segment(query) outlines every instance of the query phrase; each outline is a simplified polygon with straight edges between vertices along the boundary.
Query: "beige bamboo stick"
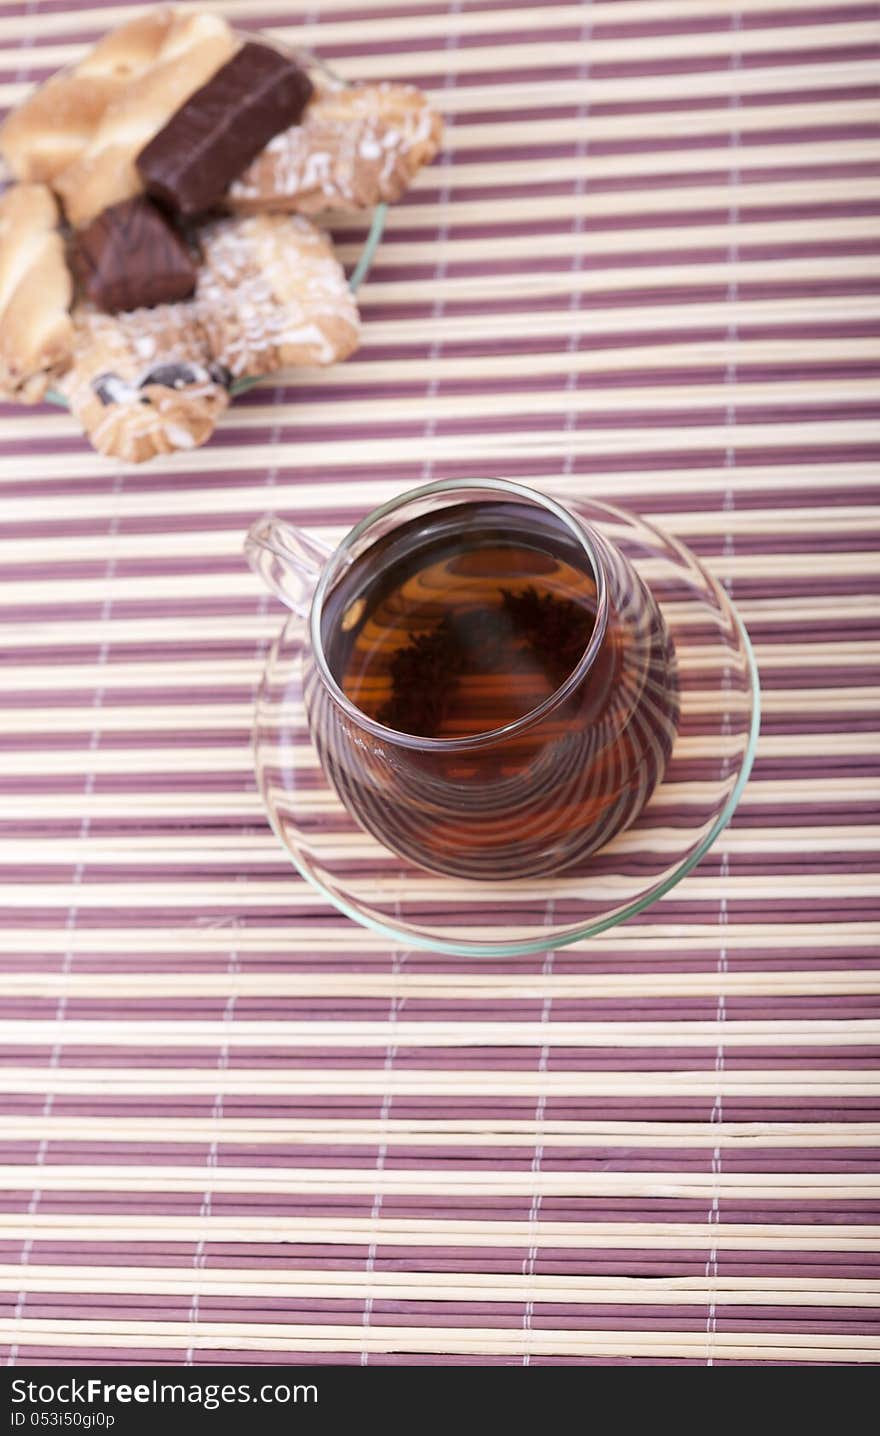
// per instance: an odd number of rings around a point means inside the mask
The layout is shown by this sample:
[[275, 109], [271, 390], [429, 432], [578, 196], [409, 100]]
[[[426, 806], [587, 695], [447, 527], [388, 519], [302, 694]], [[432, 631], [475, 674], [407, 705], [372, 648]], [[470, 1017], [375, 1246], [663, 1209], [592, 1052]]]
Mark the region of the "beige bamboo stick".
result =
[[[64, 775], [81, 773], [86, 766], [89, 772], [131, 777], [144, 772], [166, 775], [181, 773], [218, 773], [251, 775], [254, 763], [246, 714], [239, 739], [231, 744], [182, 746], [173, 748], [160, 746], [144, 747], [140, 736], [127, 745], [92, 752], [85, 764], [81, 750], [11, 750], [0, 755], [0, 775], [22, 777], [53, 773]], [[811, 755], [872, 756], [877, 752], [871, 734], [858, 734], [830, 743], [807, 737], [800, 741], [768, 737], [761, 741], [759, 751], [763, 757]], [[733, 736], [728, 742], [686, 737], [677, 739], [673, 753], [679, 761], [737, 756], [742, 750], [742, 741]], [[287, 745], [284, 752], [298, 763], [302, 772], [317, 773], [321, 765], [316, 751], [309, 742]], [[149, 708], [132, 709], [128, 726], [133, 730], [149, 719]], [[157, 698], [164, 688], [187, 683], [186, 672], [168, 675], [168, 683], [157, 686]], [[668, 779], [670, 790], [676, 797], [685, 792], [685, 786]], [[358, 833], [345, 840], [361, 847], [370, 845]], [[279, 756], [271, 744], [263, 750], [266, 761]], [[641, 848], [645, 843], [636, 835], [631, 835], [631, 843]], [[36, 724], [24, 729], [31, 737], [40, 730]], [[667, 845], [673, 850], [680, 847], [680, 833], [677, 844], [672, 837]], [[104, 731], [100, 722], [86, 729]], [[126, 687], [115, 683], [107, 687], [113, 690]], [[183, 738], [185, 726], [175, 730]]]
[[[535, 1243], [570, 1250], [613, 1248], [702, 1249], [714, 1245], [723, 1250], [811, 1252], [822, 1251], [874, 1251], [880, 1238], [880, 1227], [871, 1225], [772, 1223], [644, 1222], [510, 1221], [504, 1220], [363, 1218], [346, 1215], [343, 1221], [333, 1217], [275, 1217], [261, 1213], [257, 1218], [209, 1215], [189, 1216], [103, 1212], [99, 1219], [109, 1241], [207, 1241], [271, 1243], [278, 1240], [351, 1245], [353, 1241], [374, 1239], [387, 1246], [452, 1246], [493, 1248]], [[94, 1240], [96, 1217], [90, 1213], [57, 1214], [39, 1210], [31, 1214], [0, 1213], [0, 1231], [8, 1241], [38, 1234], [46, 1240]]]
[[[723, 205], [724, 219], [713, 219], [708, 215], [686, 226], [668, 225], [578, 232], [561, 220], [559, 231], [540, 235], [540, 258], [612, 255], [620, 268], [622, 256], [650, 254], [656, 263], [676, 256], [682, 248], [725, 248], [731, 236], [730, 205]], [[416, 239], [398, 239], [383, 234], [381, 254], [384, 267], [412, 263], [431, 264], [478, 260], [513, 261], [521, 258], [533, 263], [537, 255], [534, 234], [495, 234], [485, 239], [428, 230]], [[843, 245], [875, 239], [880, 218], [871, 216], [841, 218], [820, 214], [804, 219], [793, 238], [790, 225], [780, 220], [754, 220], [746, 211], [736, 222], [737, 243], [741, 246], [778, 242], [780, 238], [796, 252], [797, 243], [830, 241]], [[361, 252], [363, 240], [339, 246], [338, 255], [345, 264], [355, 264]], [[681, 215], [681, 191], [678, 205], [671, 208], [675, 217]]]
[[[183, 1295], [195, 1293], [208, 1296], [304, 1299], [361, 1300], [370, 1295], [379, 1300], [538, 1302], [640, 1305], [705, 1306], [709, 1299], [724, 1306], [796, 1306], [874, 1308], [880, 1305], [880, 1282], [815, 1278], [699, 1278], [603, 1279], [463, 1273], [351, 1272], [299, 1269], [293, 1275], [270, 1267], [230, 1270], [144, 1267], [52, 1266], [29, 1263], [25, 1274], [29, 1293], [88, 1293], [92, 1295]], [[20, 1291], [23, 1275], [21, 1265], [1, 1265], [0, 1291]], [[100, 1309], [90, 1314], [100, 1320]]]
[[[124, 935], [99, 928], [59, 931], [57, 927], [0, 929], [0, 951], [12, 952], [116, 954], [126, 956], [139, 949], [159, 958], [168, 953], [176, 960], [182, 952], [197, 955], [228, 954], [232, 932], [236, 950], [289, 955], [298, 949], [315, 957], [323, 953], [356, 950], [360, 956], [377, 950], [386, 961], [390, 950], [388, 939], [367, 929], [352, 929], [349, 921], [341, 917], [315, 925], [305, 918], [293, 926], [260, 928], [259, 924], [243, 923], [234, 915], [215, 914], [190, 921], [186, 926], [126, 926]], [[804, 948], [814, 944], [826, 949], [876, 946], [876, 922], [854, 919], [843, 923], [836, 914], [826, 922], [776, 922], [770, 928], [749, 922], [728, 922], [724, 933], [729, 951]], [[608, 940], [598, 937], [587, 939], [589, 955], [635, 952], [642, 961], [668, 961], [670, 947], [675, 953], [704, 952], [707, 945], [717, 949], [718, 925], [715, 916], [710, 922], [689, 921], [685, 930], [680, 922], [641, 924], [631, 919]], [[801, 990], [808, 992], [811, 974], [800, 971]], [[568, 949], [573, 954], [583, 949], [579, 942]]]
[[[362, 1096], [469, 1095], [516, 1097], [618, 1095], [661, 1096], [748, 1095], [764, 1097], [801, 1096], [875, 1096], [880, 1095], [880, 1079], [865, 1069], [828, 1068], [727, 1070], [722, 1074], [701, 1070], [642, 1073], [627, 1071], [534, 1072], [493, 1068], [468, 1070], [425, 1069], [403, 1073], [399, 1070], [304, 1068], [223, 1070], [188, 1068], [127, 1069], [112, 1065], [83, 1069], [15, 1066], [6, 1068], [6, 1092], [81, 1095], [101, 1095], [110, 1090], [129, 1096], [244, 1092], [250, 1095], [287, 1095], [306, 1092], [313, 1097], [346, 1094]], [[20, 1186], [41, 1186], [40, 1169], [23, 1166], [3, 1175]], [[60, 1179], [54, 1168], [46, 1181]], [[106, 1182], [111, 1174], [105, 1169], [99, 1179]]]
[[848, 1018], [844, 1020], [701, 1021], [568, 1022], [474, 1021], [469, 1022], [336, 1020], [283, 1021], [122, 1019], [114, 1022], [110, 1031], [105, 1020], [82, 1020], [68, 1017], [58, 1020], [0, 1019], [0, 1042], [18, 1047], [62, 1043], [66, 1049], [107, 1044], [115, 1048], [236, 1047], [273, 1049], [283, 1045], [323, 1049], [327, 1047], [386, 1048], [391, 1043], [400, 1048], [572, 1046], [587, 1050], [593, 1047], [638, 1048], [646, 1047], [713, 1048], [721, 1041], [725, 1048], [787, 1046], [821, 1048], [880, 1045], [880, 1021]]
[[846, 137], [813, 141], [808, 147], [777, 140], [737, 147], [734, 152], [728, 143], [715, 148], [690, 148], [678, 151], [602, 154], [529, 158], [529, 148], [524, 147], [522, 156], [514, 159], [472, 160], [458, 154], [452, 163], [436, 163], [421, 174], [416, 194], [426, 200], [432, 192], [449, 187], [478, 187], [486, 193], [486, 203], [491, 203], [491, 191], [507, 187], [569, 182], [584, 177], [588, 185], [592, 182], [624, 178], [644, 184], [649, 177], [699, 174], [735, 170], [738, 184], [749, 184], [749, 170], [782, 167], [792, 171], [845, 164], [870, 164], [877, 160], [878, 150], [877, 140]]
[[[687, 995], [790, 995], [799, 993], [870, 994], [880, 991], [880, 972], [872, 968], [776, 970], [597, 974], [570, 973], [499, 973], [484, 965], [462, 973], [445, 974], [406, 969], [398, 973], [313, 970], [295, 973], [282, 969], [265, 972], [179, 972], [162, 977], [163, 990], [180, 997], [216, 996], [222, 993], [244, 996], [331, 996], [349, 998], [401, 996], [414, 1000], [494, 1001], [626, 997], [636, 992], [643, 997], [673, 997]], [[4, 989], [11, 997], [44, 996], [48, 988], [73, 998], [103, 996], [110, 1002], [156, 994], [156, 975], [152, 972], [42, 970], [4, 973]], [[162, 930], [125, 929], [132, 949], [151, 951], [162, 942]], [[82, 946], [93, 942], [97, 952], [126, 947], [120, 935], [81, 932]], [[273, 946], [267, 934], [242, 929], [235, 934], [236, 945], [246, 949]], [[229, 929], [199, 930], [213, 939], [213, 946], [229, 945]], [[187, 945], [187, 933], [170, 931], [165, 940], [176, 949]], [[50, 931], [39, 935], [40, 946], [47, 955], [54, 950]], [[601, 937], [591, 940], [591, 951], [601, 952], [608, 944]], [[871, 923], [846, 925], [861, 929], [862, 937], [870, 936]], [[12, 933], [13, 941], [23, 941], [24, 932]], [[59, 934], [55, 935], [54, 951], [60, 948]], [[189, 943], [194, 951], [204, 944]]]
[[[218, 891], [217, 881], [165, 882], [159, 893], [154, 884], [130, 882], [90, 882], [86, 888], [71, 882], [6, 886], [3, 891], [4, 906], [17, 909], [65, 910], [72, 905], [97, 910], [117, 910], [121, 906], [157, 906], [165, 910], [202, 904], [235, 910], [277, 909], [282, 902], [292, 918], [298, 909], [314, 907], [314, 891], [287, 877], [270, 883], [251, 879], [236, 885], [233, 891]], [[734, 902], [742, 898], [771, 897], [779, 892], [779, 878], [717, 877], [700, 875], [683, 878], [676, 889], [681, 897], [712, 903], [725, 897]], [[786, 895], [817, 899], [873, 897], [877, 889], [870, 876], [834, 875], [825, 880], [811, 874], [802, 878], [788, 877], [784, 880]], [[387, 880], [374, 875], [362, 883], [351, 882], [349, 891], [362, 894], [364, 903], [375, 910], [389, 893], [396, 891], [397, 880], [392, 871]], [[518, 916], [515, 904], [533, 890], [525, 889], [505, 894], [510, 907], [509, 927], [513, 934], [544, 933], [543, 920]], [[590, 890], [610, 901], [627, 901], [632, 890], [630, 880], [593, 882]], [[448, 884], [426, 876], [412, 892], [412, 899], [442, 898], [450, 893]], [[585, 890], [581, 882], [559, 880], [559, 897], [576, 896]], [[478, 941], [479, 924], [456, 929], [466, 938]], [[328, 861], [341, 846], [327, 842], [318, 849]], [[467, 899], [462, 895], [462, 912], [467, 913]], [[861, 795], [868, 801], [874, 788]]]
[[[265, 814], [260, 797], [255, 791], [214, 793], [176, 787], [167, 791], [138, 791], [137, 802], [139, 812], [156, 816], [200, 818], [218, 813], [263, 822]], [[131, 793], [121, 790], [103, 793], [49, 795], [41, 792], [4, 797], [5, 818], [52, 815], [56, 820], [70, 815], [115, 816], [132, 811]], [[876, 782], [853, 777], [845, 779], [798, 779], [798, 790], [803, 800], [815, 803], [865, 803], [877, 800], [880, 790]], [[781, 801], [790, 801], [790, 783], [782, 780], [764, 780], [749, 787], [743, 811], [776, 805]], [[702, 803], [709, 795], [709, 786], [693, 783], [680, 786], [678, 794]], [[848, 705], [849, 712], [872, 711], [870, 699]], [[804, 703], [802, 711], [827, 712], [828, 703]], [[654, 798], [657, 816], [669, 800], [669, 794], [657, 793]], [[316, 813], [327, 810], [331, 805], [328, 799], [311, 802], [311, 812]], [[333, 838], [321, 838], [321, 850], [328, 859], [331, 855]], [[239, 900], [226, 892], [217, 896], [224, 906]], [[764, 713], [777, 711], [777, 705], [765, 703]], [[120, 892], [115, 896], [121, 902], [124, 895]], [[708, 886], [704, 892], [711, 897]]]
[[[581, 194], [516, 197], [492, 200], [490, 207], [484, 199], [456, 199], [455, 218], [461, 224], [485, 219], [489, 207], [494, 224], [519, 221], [528, 222], [564, 217], [567, 222], [580, 214], [586, 218], [635, 216], [646, 220], [653, 229], [650, 217], [667, 211], [678, 217], [686, 204], [688, 210], [729, 209], [734, 198], [740, 209], [765, 205], [799, 204], [814, 205], [863, 201], [870, 202], [876, 197], [876, 181], [862, 177], [833, 178], [797, 177], [767, 181], [728, 180], [690, 186], [674, 185], [641, 189], [637, 187], [611, 191], [586, 190]], [[421, 203], [417, 196], [403, 208], [389, 208], [386, 228], [390, 238], [397, 229], [411, 230], [420, 226], [435, 228], [443, 224], [444, 206], [433, 201], [429, 191]], [[799, 227], [799, 239], [807, 240], [808, 228]], [[615, 236], [609, 236], [608, 242], [613, 252]]]
[[26, 1117], [0, 1116], [0, 1141], [43, 1140], [70, 1144], [81, 1141], [110, 1150], [113, 1142], [153, 1144], [159, 1149], [176, 1142], [240, 1145], [303, 1145], [328, 1142], [372, 1146], [380, 1142], [409, 1146], [533, 1147], [538, 1133], [543, 1146], [624, 1145], [644, 1149], [663, 1148], [702, 1149], [707, 1147], [746, 1151], [766, 1149], [848, 1147], [859, 1149], [880, 1143], [880, 1124], [872, 1122], [809, 1123], [763, 1122], [746, 1123], [602, 1121], [545, 1119], [529, 1121], [508, 1118], [408, 1119], [265, 1117], [258, 1118], [214, 1117], [207, 1119], [103, 1116], [61, 1117], [36, 1113]]
[[[697, 103], [682, 111], [671, 110], [656, 118], [664, 141], [730, 134], [748, 135], [753, 131], [773, 131], [775, 143], [783, 143], [781, 136], [791, 131], [789, 142], [793, 147], [803, 142], [798, 138], [804, 129], [818, 125], [867, 125], [880, 118], [880, 105], [876, 99], [855, 96], [845, 99], [823, 97], [820, 101], [804, 103], [754, 104], [747, 107], [703, 108]], [[560, 119], [528, 119], [530, 146], [569, 143], [584, 139], [591, 141], [642, 139], [645, 134], [645, 114], [590, 114], [585, 116], [577, 114]], [[453, 129], [456, 155], [466, 155], [471, 150], [508, 145], [511, 132], [511, 121], [491, 118], [470, 123], [457, 120]]]
[[[172, 867], [182, 863], [216, 867], [222, 871], [228, 864], [243, 869], [250, 863], [274, 863], [278, 857], [277, 841], [269, 831], [228, 834], [206, 833], [165, 835], [124, 833], [111, 837], [89, 835], [76, 839], [76, 850], [85, 862], [111, 866], [159, 862]], [[713, 845], [718, 853], [812, 853], [821, 841], [825, 852], [873, 852], [880, 844], [880, 827], [867, 823], [855, 825], [805, 825], [798, 827], [775, 826], [771, 829], [744, 825], [726, 829]], [[54, 863], [67, 861], [71, 852], [71, 840], [32, 833], [16, 839], [0, 839], [0, 861]], [[661, 851], [677, 843], [676, 829], [653, 829], [651, 842]], [[629, 853], [639, 850], [639, 836], [627, 830], [614, 840], [617, 853]], [[21, 974], [3, 974], [13, 981]], [[865, 974], [870, 981], [870, 969]]]
[[684, 1355], [704, 1360], [707, 1348], [723, 1359], [753, 1359], [757, 1348], [767, 1360], [877, 1362], [880, 1338], [831, 1333], [713, 1332], [709, 1337], [702, 1331], [566, 1331], [477, 1328], [364, 1325], [248, 1323], [245, 1331], [241, 1323], [211, 1322], [154, 1322], [122, 1320], [54, 1321], [21, 1318], [0, 1321], [0, 1339], [23, 1345], [80, 1347], [86, 1335], [94, 1346], [122, 1349], [129, 1347], [283, 1351], [394, 1351], [501, 1354], [546, 1353], [625, 1355]]
[[12, 1190], [138, 1193], [239, 1192], [251, 1194], [317, 1193], [350, 1195], [382, 1193], [404, 1195], [428, 1191], [439, 1197], [460, 1194], [485, 1197], [538, 1193], [544, 1196], [595, 1197], [662, 1197], [698, 1200], [715, 1195], [730, 1200], [813, 1201], [875, 1201], [880, 1194], [880, 1177], [876, 1174], [854, 1174], [691, 1172], [581, 1172], [515, 1171], [489, 1172], [418, 1167], [387, 1169], [300, 1168], [188, 1167], [152, 1162], [147, 1166], [102, 1164], [0, 1165], [0, 1186]]

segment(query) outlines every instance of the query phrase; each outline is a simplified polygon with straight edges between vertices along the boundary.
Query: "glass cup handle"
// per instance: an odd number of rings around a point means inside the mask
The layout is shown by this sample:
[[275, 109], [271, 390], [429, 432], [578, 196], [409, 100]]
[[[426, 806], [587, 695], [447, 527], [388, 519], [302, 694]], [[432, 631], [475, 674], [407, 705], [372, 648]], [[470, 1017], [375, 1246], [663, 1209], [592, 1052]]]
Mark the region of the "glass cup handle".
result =
[[245, 540], [245, 554], [252, 569], [265, 585], [288, 607], [304, 619], [308, 616], [313, 595], [321, 574], [333, 552], [327, 545], [273, 515], [265, 515], [252, 525]]

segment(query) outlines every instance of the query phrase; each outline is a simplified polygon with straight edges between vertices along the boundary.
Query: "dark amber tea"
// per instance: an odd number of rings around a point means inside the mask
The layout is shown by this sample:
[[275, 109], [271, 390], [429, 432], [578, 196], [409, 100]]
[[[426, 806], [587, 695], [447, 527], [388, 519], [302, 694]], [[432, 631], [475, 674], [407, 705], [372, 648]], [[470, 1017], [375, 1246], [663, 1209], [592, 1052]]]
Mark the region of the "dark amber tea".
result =
[[514, 503], [473, 503], [412, 523], [370, 550], [353, 567], [334, 594], [325, 617], [325, 642], [331, 670], [349, 699], [364, 712], [389, 727], [408, 734], [454, 739], [501, 728], [523, 717], [550, 697], [576, 666], [594, 630], [597, 585], [580, 546], [555, 517]]
[[[374, 542], [354, 560], [327, 596], [322, 615], [322, 641], [329, 669], [348, 701], [373, 723], [366, 731], [347, 716], [332, 723], [313, 711], [311, 724], [325, 769], [350, 812], [384, 844], [423, 866], [480, 880], [529, 876], [562, 868], [589, 854], [633, 820], [662, 775], [674, 738], [678, 712], [674, 654], [661, 616], [646, 589], [619, 556], [548, 509], [512, 499], [456, 503], [409, 520]], [[312, 704], [330, 701], [318, 690]]]

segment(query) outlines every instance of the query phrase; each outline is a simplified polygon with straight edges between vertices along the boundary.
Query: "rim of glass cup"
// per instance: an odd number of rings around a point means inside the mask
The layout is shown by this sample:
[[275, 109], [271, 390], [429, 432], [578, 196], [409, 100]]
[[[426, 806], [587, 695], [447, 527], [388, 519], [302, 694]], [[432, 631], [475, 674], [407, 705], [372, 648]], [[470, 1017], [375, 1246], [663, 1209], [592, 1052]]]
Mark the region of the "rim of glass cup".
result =
[[[407, 491], [371, 511], [353, 527], [333, 552], [320, 577], [312, 598], [309, 620], [310, 643], [318, 672], [331, 699], [354, 723], [375, 738], [397, 747], [438, 752], [467, 752], [494, 745], [527, 731], [561, 706], [590, 670], [605, 636], [608, 622], [608, 594], [603, 561], [587, 528], [560, 503], [528, 487], [501, 479], [478, 480], [439, 480]], [[374, 720], [349, 699], [333, 675], [326, 657], [322, 631], [323, 604], [335, 581], [345, 569], [347, 554], [376, 526], [402, 508], [429, 497], [467, 492], [481, 493], [487, 490], [523, 499], [553, 514], [574, 535], [589, 564], [597, 589], [596, 617], [592, 633], [581, 657], [562, 683], [539, 705], [505, 725], [462, 737], [440, 738], [405, 733]]]

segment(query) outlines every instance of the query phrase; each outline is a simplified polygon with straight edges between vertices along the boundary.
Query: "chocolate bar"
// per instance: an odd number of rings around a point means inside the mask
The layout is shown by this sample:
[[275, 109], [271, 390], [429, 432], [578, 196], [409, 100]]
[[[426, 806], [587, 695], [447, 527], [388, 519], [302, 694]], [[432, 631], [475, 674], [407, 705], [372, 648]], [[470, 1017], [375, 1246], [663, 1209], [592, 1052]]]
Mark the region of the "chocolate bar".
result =
[[189, 98], [139, 154], [136, 165], [147, 192], [185, 217], [193, 217], [217, 205], [229, 185], [248, 165], [273, 136], [299, 121], [314, 89], [307, 75], [291, 59], [270, 47], [249, 41], [200, 89]]
[[76, 234], [71, 257], [72, 268], [87, 295], [98, 308], [113, 313], [183, 300], [194, 292], [197, 274], [196, 264], [186, 241], [154, 202], [143, 196], [137, 196], [106, 209], [87, 227]]

